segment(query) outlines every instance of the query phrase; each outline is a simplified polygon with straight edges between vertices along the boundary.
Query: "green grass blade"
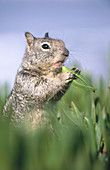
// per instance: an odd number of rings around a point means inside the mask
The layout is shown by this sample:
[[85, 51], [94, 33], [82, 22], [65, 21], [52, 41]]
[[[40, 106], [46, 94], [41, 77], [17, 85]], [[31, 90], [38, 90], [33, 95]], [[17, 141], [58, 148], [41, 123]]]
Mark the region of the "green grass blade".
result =
[[77, 80], [75, 80], [73, 81], [73, 85], [84, 90], [92, 91], [96, 91], [96, 87], [95, 89], [86, 78], [82, 75], [75, 72], [75, 71], [68, 68], [64, 66], [62, 68], [63, 73], [64, 72], [71, 72], [72, 73], [84, 83], [85, 85], [82, 84], [77, 82]]
[[91, 86], [84, 85], [80, 83], [79, 83], [75, 80], [73, 80], [71, 85], [72, 85], [79, 88], [83, 90], [92, 91], [96, 91], [97, 89]]

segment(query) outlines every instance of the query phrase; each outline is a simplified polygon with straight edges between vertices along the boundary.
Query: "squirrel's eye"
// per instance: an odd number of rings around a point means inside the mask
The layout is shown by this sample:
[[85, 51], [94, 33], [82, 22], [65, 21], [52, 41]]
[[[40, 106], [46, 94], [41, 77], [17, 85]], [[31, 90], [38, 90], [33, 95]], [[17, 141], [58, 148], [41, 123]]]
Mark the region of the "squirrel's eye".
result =
[[43, 44], [42, 47], [44, 49], [50, 49], [49, 45], [47, 44]]

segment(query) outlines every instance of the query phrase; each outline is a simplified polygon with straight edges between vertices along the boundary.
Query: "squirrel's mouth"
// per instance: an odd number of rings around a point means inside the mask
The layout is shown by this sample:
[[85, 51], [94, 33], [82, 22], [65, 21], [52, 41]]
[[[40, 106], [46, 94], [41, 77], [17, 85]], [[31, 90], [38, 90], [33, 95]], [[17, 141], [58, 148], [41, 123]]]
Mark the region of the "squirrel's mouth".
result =
[[57, 66], [62, 66], [64, 62], [65, 61], [59, 61], [54, 64]]
[[55, 63], [55, 66], [60, 67], [62, 66], [66, 59], [66, 57], [62, 60], [60, 60]]

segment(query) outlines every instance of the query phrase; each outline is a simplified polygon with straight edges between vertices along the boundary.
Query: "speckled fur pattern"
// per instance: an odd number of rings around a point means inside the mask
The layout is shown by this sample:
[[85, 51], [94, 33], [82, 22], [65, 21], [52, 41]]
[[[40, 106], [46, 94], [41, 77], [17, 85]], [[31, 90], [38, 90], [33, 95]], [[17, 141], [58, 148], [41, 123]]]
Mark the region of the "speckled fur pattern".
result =
[[63, 62], [68, 58], [69, 52], [66, 48], [64, 43], [61, 40], [49, 38], [48, 36], [43, 38], [36, 38], [31, 34], [27, 32], [25, 34], [27, 42], [27, 45], [25, 53], [20, 67], [18, 70], [15, 80], [14, 86], [11, 93], [8, 98], [4, 107], [3, 114], [5, 116], [7, 116], [9, 107], [12, 106], [12, 112], [13, 110], [12, 119], [15, 122], [19, 122], [24, 119], [24, 118], [28, 120], [33, 124], [37, 125], [40, 122], [42, 122], [42, 115], [47, 113], [43, 112], [43, 107], [49, 102], [55, 102], [59, 100], [64, 95], [68, 88], [73, 78], [73, 74], [68, 72], [62, 73], [62, 66]]

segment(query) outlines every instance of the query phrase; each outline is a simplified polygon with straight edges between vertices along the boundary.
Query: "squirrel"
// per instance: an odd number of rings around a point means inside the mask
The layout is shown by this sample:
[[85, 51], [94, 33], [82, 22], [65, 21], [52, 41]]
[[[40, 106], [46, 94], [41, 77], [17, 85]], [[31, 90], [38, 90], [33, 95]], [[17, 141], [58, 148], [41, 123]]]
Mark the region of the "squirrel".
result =
[[18, 70], [17, 73], [15, 80], [14, 86], [7, 100], [3, 110], [3, 116], [7, 116], [10, 106], [12, 107], [12, 118], [15, 122], [19, 122], [25, 118], [28, 117], [30, 120], [32, 124], [38, 124], [38, 122], [42, 121], [43, 109], [45, 105], [49, 102], [55, 102], [61, 99], [61, 98], [65, 93], [69, 87], [71, 82], [75, 78], [73, 74], [69, 72], [62, 72], [62, 67], [69, 55], [69, 52], [65, 46], [64, 42], [62, 40], [50, 38], [48, 34], [49, 33], [45, 33], [45, 37], [43, 38], [35, 38], [31, 33], [27, 32], [25, 34], [27, 44], [24, 56], [21, 65]]

